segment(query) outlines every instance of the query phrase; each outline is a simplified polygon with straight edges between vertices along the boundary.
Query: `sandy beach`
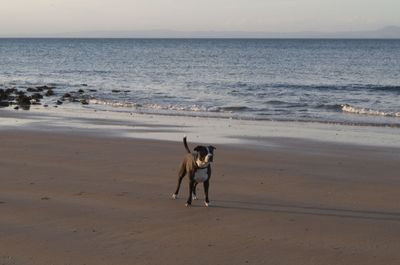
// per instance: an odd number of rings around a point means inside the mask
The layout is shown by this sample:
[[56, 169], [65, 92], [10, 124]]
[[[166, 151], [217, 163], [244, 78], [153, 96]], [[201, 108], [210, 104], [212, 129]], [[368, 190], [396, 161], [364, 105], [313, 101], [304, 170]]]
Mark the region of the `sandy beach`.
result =
[[[200, 199], [189, 208], [184, 206], [187, 193], [187, 179], [184, 180], [179, 199], [172, 201], [171, 196], [176, 184], [178, 165], [184, 153], [183, 144], [179, 142], [113, 137], [107, 137], [89, 132], [47, 131], [31, 131], [12, 128], [0, 132], [2, 142], [0, 146], [0, 264], [40, 265], [161, 264], [294, 264], [342, 264], [386, 264], [400, 264], [400, 235], [399, 148], [324, 142], [304, 139], [269, 137], [256, 139], [260, 145], [233, 144], [213, 142], [216, 148], [210, 191], [211, 208], [203, 207], [202, 186], [198, 191]], [[189, 134], [189, 144], [192, 149], [196, 144]]]

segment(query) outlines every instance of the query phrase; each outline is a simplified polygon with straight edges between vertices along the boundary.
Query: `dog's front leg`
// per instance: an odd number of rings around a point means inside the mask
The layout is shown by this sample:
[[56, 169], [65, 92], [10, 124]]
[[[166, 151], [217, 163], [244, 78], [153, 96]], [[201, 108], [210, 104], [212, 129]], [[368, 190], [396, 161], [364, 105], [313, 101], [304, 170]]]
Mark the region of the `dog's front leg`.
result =
[[193, 177], [195, 177], [191, 175], [190, 177], [189, 186], [189, 196], [187, 201], [186, 206], [190, 206], [192, 202], [192, 195], [194, 188], [195, 182]]
[[203, 183], [205, 196], [205, 206], [208, 207], [209, 205], [208, 190], [209, 192], [209, 180], [208, 180]]
[[193, 192], [193, 200], [197, 200], [197, 195], [196, 188], [198, 183], [196, 182], [194, 183]]

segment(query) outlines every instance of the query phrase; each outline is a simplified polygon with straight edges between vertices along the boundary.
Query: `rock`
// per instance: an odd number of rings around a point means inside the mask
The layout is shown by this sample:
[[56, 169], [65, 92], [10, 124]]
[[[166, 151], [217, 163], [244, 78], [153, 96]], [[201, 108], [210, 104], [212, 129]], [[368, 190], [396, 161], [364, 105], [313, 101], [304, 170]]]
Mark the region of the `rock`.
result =
[[8, 101], [0, 101], [0, 107], [8, 107], [10, 105]]
[[88, 105], [89, 103], [86, 99], [82, 99], [80, 102], [84, 105]]
[[89, 89], [90, 92], [97, 92], [97, 90], [95, 89]]
[[71, 94], [67, 93], [66, 92], [63, 96], [63, 98], [71, 98]]
[[36, 93], [32, 95], [31, 98], [37, 100], [39, 100], [43, 98], [43, 97], [40, 93]]
[[57, 100], [56, 104], [58, 105], [62, 105], [64, 103], [62, 101], [58, 100]]
[[84, 91], [83, 89], [79, 89], [78, 92], [79, 93], [81, 94], [85, 92]]
[[113, 89], [112, 92], [115, 93], [120, 93], [122, 91], [120, 90]]
[[81, 84], [81, 86], [87, 87], [89, 85], [85, 84]]
[[24, 96], [25, 94], [25, 92], [23, 91], [18, 91], [18, 90], [14, 93], [19, 96]]
[[29, 110], [30, 109], [31, 101], [32, 98], [22, 93], [18, 92], [18, 96], [16, 97], [16, 101], [18, 106], [25, 110]]
[[41, 92], [44, 90], [41, 88], [27, 88], [27, 92]]
[[53, 96], [54, 95], [54, 91], [52, 89], [48, 89], [46, 93], [45, 92], [45, 96], [50, 97], [48, 96]]
[[19, 107], [17, 106], [13, 108], [15, 109], [13, 110], [19, 110]]
[[56, 87], [50, 87], [46, 85], [42, 86], [38, 86], [35, 88], [45, 90], [53, 89]]
[[5, 94], [9, 95], [17, 92], [17, 89], [13, 88], [10, 88], [5, 90]]
[[31, 97], [27, 96], [24, 94], [18, 94], [18, 96], [16, 98], [17, 104], [20, 105], [29, 105], [31, 104], [30, 99], [31, 101]]
[[6, 98], [9, 96], [7, 96], [5, 91], [2, 89], [0, 89], [0, 100], [8, 99]]

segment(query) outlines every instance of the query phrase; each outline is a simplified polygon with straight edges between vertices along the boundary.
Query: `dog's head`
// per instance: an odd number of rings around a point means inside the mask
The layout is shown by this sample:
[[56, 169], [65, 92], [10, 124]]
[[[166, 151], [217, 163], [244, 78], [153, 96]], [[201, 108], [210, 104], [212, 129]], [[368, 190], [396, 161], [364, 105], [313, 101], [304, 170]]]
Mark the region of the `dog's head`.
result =
[[208, 163], [213, 162], [214, 152], [215, 149], [217, 149], [213, 146], [199, 146], [201, 145], [194, 147], [194, 152], [195, 150], [198, 154], [197, 161], [201, 162], [205, 164]]

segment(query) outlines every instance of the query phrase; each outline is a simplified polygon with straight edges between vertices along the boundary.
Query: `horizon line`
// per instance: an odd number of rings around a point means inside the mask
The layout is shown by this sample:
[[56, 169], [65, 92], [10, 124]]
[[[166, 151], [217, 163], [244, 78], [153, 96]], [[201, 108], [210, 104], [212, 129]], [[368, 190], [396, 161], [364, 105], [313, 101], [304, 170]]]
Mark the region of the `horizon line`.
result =
[[53, 33], [21, 34], [0, 34], [0, 38], [110, 38], [133, 39], [377, 39], [396, 39], [400, 38], [400, 26], [389, 25], [375, 30], [345, 31], [328, 32], [316, 31], [281, 32], [226, 30], [206, 30], [190, 31], [163, 29], [141, 30], [96, 30], [76, 31]]

